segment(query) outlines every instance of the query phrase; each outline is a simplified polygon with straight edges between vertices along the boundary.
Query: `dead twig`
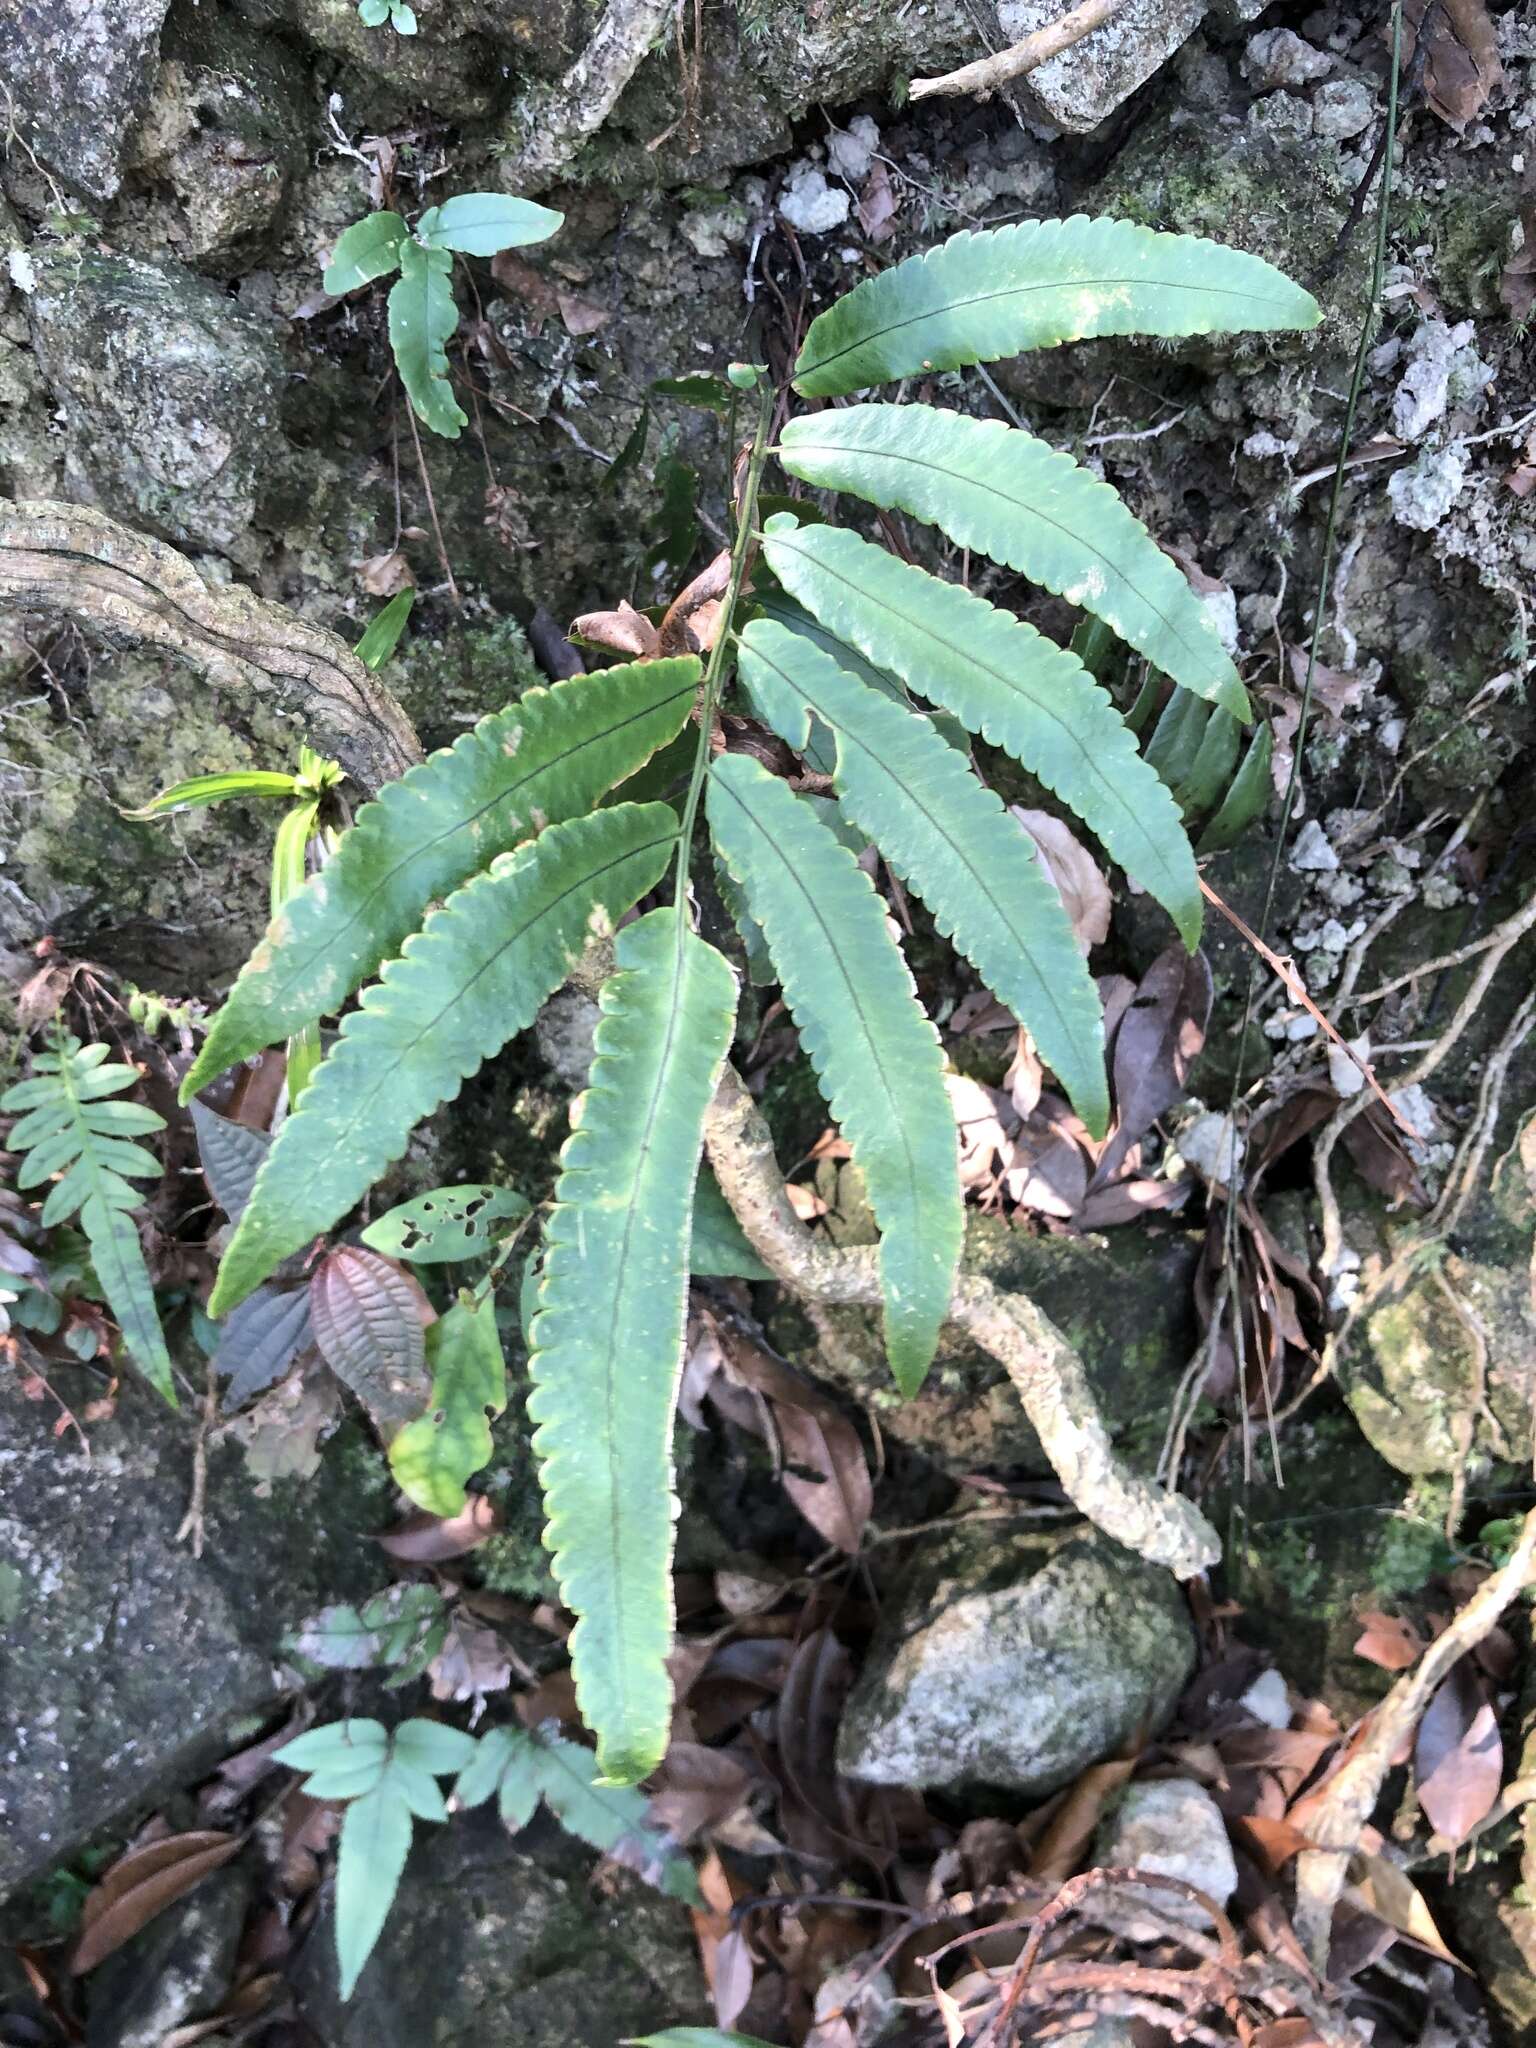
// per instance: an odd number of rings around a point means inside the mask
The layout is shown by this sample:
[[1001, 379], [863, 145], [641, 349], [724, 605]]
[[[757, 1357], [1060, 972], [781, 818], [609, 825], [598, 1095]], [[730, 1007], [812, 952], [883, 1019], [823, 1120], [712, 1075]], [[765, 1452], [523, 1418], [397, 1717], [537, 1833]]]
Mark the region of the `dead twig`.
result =
[[[1114, 1449], [1077, 1352], [1027, 1296], [999, 1289], [981, 1276], [961, 1274], [951, 1299], [950, 1318], [1004, 1367], [1068, 1496], [1080, 1511], [1122, 1544], [1186, 1579], [1214, 1564], [1221, 1550], [1216, 1534], [1191, 1502], [1161, 1490], [1124, 1468]], [[791, 1210], [767, 1126], [739, 1077], [727, 1066], [706, 1119], [706, 1146], [722, 1190], [758, 1253], [781, 1281], [812, 1303], [878, 1306], [882, 1299], [877, 1247], [834, 1248], [813, 1237]]]
[[1501, 948], [1500, 957], [1536, 926], [1536, 892], [1531, 899], [1509, 918], [1480, 938], [1448, 953], [1418, 964], [1372, 989], [1349, 998], [1353, 1006], [1361, 1006], [1379, 1001], [1399, 989], [1462, 965], [1494, 948]]
[[1008, 48], [938, 77], [912, 80], [909, 98], [916, 99], [934, 95], [973, 95], [986, 98], [999, 87], [1030, 72], [1077, 43], [1111, 19], [1126, 4], [1126, 0], [1084, 0], [1054, 22], [1036, 30]]
[[1410, 1671], [1401, 1676], [1375, 1712], [1361, 1741], [1327, 1785], [1307, 1821], [1310, 1846], [1298, 1857], [1296, 1929], [1311, 1963], [1325, 1974], [1333, 1912], [1343, 1888], [1350, 1858], [1355, 1853], [1394, 1758], [1406, 1748], [1434, 1692], [1459, 1659], [1485, 1639], [1506, 1609], [1536, 1577], [1536, 1511], [1528, 1512], [1510, 1559], [1482, 1584]]

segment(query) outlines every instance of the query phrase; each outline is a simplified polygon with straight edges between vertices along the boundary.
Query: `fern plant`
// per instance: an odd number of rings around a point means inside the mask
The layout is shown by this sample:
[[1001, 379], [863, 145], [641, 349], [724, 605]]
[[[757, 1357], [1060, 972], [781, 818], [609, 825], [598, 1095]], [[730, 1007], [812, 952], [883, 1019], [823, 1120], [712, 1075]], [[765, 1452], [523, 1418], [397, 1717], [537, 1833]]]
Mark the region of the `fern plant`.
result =
[[169, 1357], [133, 1213], [145, 1198], [131, 1183], [160, 1177], [161, 1163], [136, 1140], [164, 1128], [164, 1119], [143, 1104], [112, 1099], [138, 1083], [139, 1075], [129, 1066], [111, 1063], [106, 1044], [83, 1045], [74, 1036], [61, 1036], [53, 1048], [36, 1056], [31, 1076], [11, 1086], [0, 1099], [0, 1111], [21, 1113], [8, 1138], [9, 1149], [24, 1156], [16, 1186], [25, 1190], [51, 1181], [40, 1220], [46, 1229], [79, 1215], [102, 1291], [133, 1361], [171, 1405], [177, 1405]]
[[[369, 214], [342, 233], [323, 276], [324, 289], [338, 298], [398, 271], [387, 302], [391, 351], [414, 412], [431, 431], [455, 439], [469, 420], [452, 395], [446, 349], [458, 326], [459, 310], [451, 287], [454, 252], [484, 257], [546, 240], [562, 226], [563, 214], [524, 199], [500, 193], [458, 194], [423, 213], [413, 231], [399, 213], [386, 208]], [[376, 15], [379, 23], [388, 15], [400, 33], [414, 33], [415, 22], [408, 6]], [[400, 15], [410, 15], [410, 29], [401, 29]]]
[[[227, 1314], [288, 1256], [344, 1218], [425, 1117], [531, 1018], [593, 942], [605, 940], [673, 869], [672, 895], [618, 933], [588, 1086], [561, 1162], [532, 1327], [533, 1414], [555, 1574], [577, 1619], [571, 1646], [578, 1698], [609, 1776], [635, 1781], [656, 1764], [668, 1737], [673, 1499], [668, 1445], [680, 1372], [695, 1183], [708, 1101], [733, 1035], [734, 974], [693, 928], [690, 887], [699, 819], [771, 965], [865, 1181], [879, 1226], [886, 1343], [897, 1384], [910, 1393], [931, 1361], [955, 1282], [963, 1226], [955, 1138], [939, 1043], [877, 894], [847, 845], [871, 842], [1029, 1031], [1094, 1132], [1108, 1116], [1097, 990], [1031, 841], [952, 741], [977, 732], [1024, 763], [1163, 906], [1193, 948], [1202, 916], [1195, 861], [1173, 797], [1083, 662], [1010, 613], [845, 529], [776, 511], [758, 528], [757, 493], [770, 453], [801, 482], [908, 513], [1081, 606], [1194, 697], [1246, 720], [1248, 699], [1202, 603], [1109, 486], [1025, 431], [924, 402], [802, 411], [769, 446], [775, 396], [750, 366], [733, 368], [759, 407], [708, 664], [673, 653], [532, 691], [365, 805], [332, 861], [283, 907], [217, 1017], [185, 1090], [364, 991], [305, 1096], [274, 1142], [223, 1262], [210, 1308]], [[1310, 296], [1257, 258], [1118, 222], [1074, 219], [965, 234], [856, 288], [812, 323], [793, 378], [801, 397], [820, 399], [1092, 335], [1310, 328], [1320, 316]], [[716, 752], [717, 714], [733, 663], [742, 705], [832, 778], [831, 815], [745, 752]], [[623, 800], [625, 783], [695, 714], [694, 768], [681, 807]]]

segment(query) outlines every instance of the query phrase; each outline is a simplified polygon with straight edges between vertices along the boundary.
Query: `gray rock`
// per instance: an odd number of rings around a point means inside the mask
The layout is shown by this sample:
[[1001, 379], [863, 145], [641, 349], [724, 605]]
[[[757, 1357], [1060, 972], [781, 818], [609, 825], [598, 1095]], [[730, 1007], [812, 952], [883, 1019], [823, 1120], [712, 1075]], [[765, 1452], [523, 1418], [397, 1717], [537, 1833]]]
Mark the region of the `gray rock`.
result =
[[0, 10], [0, 77], [5, 79], [18, 128], [45, 167], [88, 200], [104, 204], [118, 192], [128, 132], [151, 87], [168, 0], [24, 0]]
[[96, 499], [105, 510], [181, 544], [224, 552], [239, 562], [250, 553], [258, 473], [264, 452], [277, 436], [282, 367], [268, 333], [222, 292], [175, 264], [61, 251], [38, 261], [28, 312], [39, 365], [65, 417], [80, 494]]
[[1333, 61], [1328, 54], [1315, 48], [1288, 28], [1274, 28], [1257, 33], [1247, 45], [1242, 61], [1242, 70], [1251, 83], [1263, 91], [1279, 87], [1298, 88], [1326, 77], [1333, 67]]
[[217, 2009], [230, 1987], [251, 1890], [248, 1874], [236, 1862], [216, 1871], [183, 1900], [152, 1920], [143, 1931], [89, 1976], [85, 2048], [159, 2048], [171, 2030]]
[[850, 194], [843, 187], [830, 185], [823, 171], [809, 162], [794, 166], [787, 185], [778, 202], [778, 213], [800, 233], [820, 235], [839, 227], [848, 219], [852, 204]]
[[601, 1014], [597, 1001], [579, 989], [570, 988], [559, 991], [545, 1003], [535, 1019], [535, 1037], [539, 1052], [561, 1083], [576, 1094], [586, 1087], [595, 1054], [594, 1038]]
[[275, 1481], [270, 1498], [257, 1499], [239, 1453], [227, 1447], [211, 1453], [205, 1552], [199, 1561], [177, 1537], [192, 1470], [192, 1420], [160, 1408], [150, 1394], [130, 1386], [111, 1422], [92, 1426], [89, 1462], [71, 1438], [54, 1439], [46, 1411], [20, 1397], [13, 1377], [0, 1387], [0, 1897], [70, 1853], [82, 1839], [211, 1767], [234, 1720], [266, 1709], [280, 1691], [274, 1663], [285, 1631], [324, 1601], [357, 1597], [380, 1583], [382, 1561], [365, 1535], [388, 1517], [383, 1462], [348, 1434], [330, 1445], [323, 1475], [312, 1487]]
[[1396, 523], [1416, 531], [1433, 531], [1450, 515], [1465, 484], [1469, 462], [1463, 443], [1454, 441], [1441, 448], [1423, 447], [1414, 462], [1395, 471], [1388, 481], [1387, 489]]
[[995, 1526], [946, 1534], [919, 1554], [896, 1593], [844, 1715], [838, 1743], [838, 1765], [846, 1775], [869, 1782], [949, 1790], [982, 1785], [1042, 1796], [1069, 1782], [1086, 1766], [1115, 1752], [1141, 1726], [1153, 1731], [1164, 1723], [1192, 1670], [1195, 1644], [1184, 1601], [1172, 1579], [1091, 1529], [1062, 1535], [999, 1535]]
[[[1089, 133], [1161, 67], [1186, 42], [1206, 13], [1207, 0], [1130, 0], [1111, 20], [1032, 72], [1022, 82], [1023, 96], [1057, 127], [1071, 133]], [[997, 15], [1005, 38], [1011, 43], [1056, 20], [1063, 12], [1057, 0], [1003, 0]]]
[[[1117, 1809], [1101, 1829], [1094, 1857], [1098, 1864], [1178, 1878], [1206, 1893], [1218, 1907], [1224, 1907], [1237, 1887], [1237, 1873], [1224, 1819], [1210, 1794], [1192, 1779], [1167, 1779], [1131, 1785]], [[1128, 1885], [1111, 1887], [1094, 1896], [1093, 1916], [1134, 1941], [1157, 1940], [1168, 1920], [1203, 1932], [1213, 1930], [1212, 1918], [1201, 1906], [1169, 1889], [1143, 1890]]]
[[298, 1990], [304, 2015], [330, 2048], [479, 2048], [514, 2042], [521, 2048], [597, 2048], [669, 2025], [700, 2023], [709, 2017], [688, 1911], [632, 1879], [591, 1887], [592, 1855], [542, 1819], [513, 1839], [484, 1807], [455, 1817], [449, 1827], [420, 1826], [391, 1916], [348, 2004], [339, 2000], [330, 1913], [320, 1916], [299, 1963]]
[[1335, 79], [1322, 84], [1313, 98], [1313, 132], [1321, 137], [1341, 141], [1348, 140], [1364, 132], [1375, 118], [1375, 103], [1369, 88], [1358, 79]]

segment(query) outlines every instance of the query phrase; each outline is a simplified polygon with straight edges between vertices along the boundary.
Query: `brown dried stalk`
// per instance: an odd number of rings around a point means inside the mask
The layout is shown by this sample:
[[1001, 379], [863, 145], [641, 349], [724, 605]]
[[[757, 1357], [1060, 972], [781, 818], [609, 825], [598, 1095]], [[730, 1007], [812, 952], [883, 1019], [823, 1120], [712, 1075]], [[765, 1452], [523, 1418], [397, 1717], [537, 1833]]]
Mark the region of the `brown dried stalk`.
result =
[[[1002, 1291], [980, 1275], [961, 1275], [955, 1287], [949, 1316], [1005, 1368], [1050, 1461], [1073, 1504], [1117, 1541], [1185, 1579], [1212, 1565], [1221, 1553], [1218, 1538], [1193, 1504], [1126, 1470], [1116, 1455], [1078, 1353], [1026, 1295]], [[756, 1251], [780, 1280], [813, 1303], [878, 1306], [882, 1299], [876, 1247], [833, 1248], [812, 1237], [791, 1210], [766, 1123], [734, 1070], [727, 1066], [706, 1119], [705, 1144], [722, 1190]]]
[[362, 787], [373, 790], [420, 759], [420, 743], [402, 708], [338, 637], [237, 585], [209, 585], [183, 556], [163, 542], [143, 537], [94, 509], [63, 503], [33, 501], [0, 505], [0, 612], [33, 612], [72, 621], [88, 633], [113, 643], [152, 646], [188, 664], [217, 686], [269, 700], [280, 715], [294, 719], [296, 736], [335, 756]]
[[1111, 19], [1123, 6], [1126, 0], [1084, 0], [1054, 22], [1041, 27], [1008, 48], [939, 77], [912, 80], [909, 98], [917, 99], [933, 95], [973, 95], [986, 98], [1000, 86], [1027, 74], [1078, 42]]

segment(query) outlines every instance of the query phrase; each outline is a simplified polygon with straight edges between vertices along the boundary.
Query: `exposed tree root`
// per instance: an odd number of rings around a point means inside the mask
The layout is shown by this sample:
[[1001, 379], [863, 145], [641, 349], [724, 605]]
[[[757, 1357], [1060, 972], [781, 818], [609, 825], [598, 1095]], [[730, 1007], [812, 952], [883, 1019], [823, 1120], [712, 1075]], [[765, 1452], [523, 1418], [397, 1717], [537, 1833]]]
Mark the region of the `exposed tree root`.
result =
[[579, 149], [604, 123], [622, 92], [670, 18], [673, 0], [610, 0], [588, 45], [559, 81], [533, 89], [511, 116], [516, 146], [500, 166], [505, 188], [521, 193], [543, 189], [563, 172]]
[[35, 501], [0, 505], [0, 610], [39, 613], [72, 621], [87, 633], [113, 643], [152, 646], [192, 666], [217, 686], [267, 699], [281, 715], [294, 719], [295, 736], [336, 757], [359, 784], [372, 791], [420, 758], [420, 743], [402, 708], [336, 635], [237, 585], [209, 585], [175, 548], [131, 531], [98, 511], [65, 503]]
[[999, 87], [1035, 69], [1077, 43], [1115, 16], [1126, 0], [1085, 0], [1055, 21], [1036, 30], [1008, 48], [942, 76], [912, 80], [909, 96], [915, 100], [926, 96], [971, 94], [984, 99]]
[[[1117, 1458], [1076, 1351], [1026, 1296], [1000, 1290], [982, 1277], [965, 1275], [957, 1282], [950, 1317], [1005, 1368], [1072, 1503], [1117, 1541], [1187, 1578], [1215, 1563], [1221, 1547], [1213, 1531], [1192, 1503], [1128, 1472]], [[760, 1257], [784, 1283], [813, 1302], [879, 1306], [881, 1294], [877, 1248], [838, 1249], [821, 1244], [796, 1219], [788, 1203], [767, 1127], [739, 1077], [727, 1066], [705, 1123], [706, 1146], [722, 1190]]]
[[1331, 1780], [1309, 1818], [1306, 1832], [1312, 1845], [1298, 1857], [1296, 1930], [1315, 1969], [1325, 1975], [1333, 1911], [1345, 1882], [1348, 1863], [1377, 1802], [1389, 1767], [1410, 1741], [1435, 1690], [1459, 1659], [1487, 1636], [1504, 1611], [1536, 1577], [1536, 1509], [1525, 1517], [1518, 1541], [1508, 1561], [1480, 1586], [1411, 1670], [1401, 1676], [1371, 1718], [1366, 1733]]

